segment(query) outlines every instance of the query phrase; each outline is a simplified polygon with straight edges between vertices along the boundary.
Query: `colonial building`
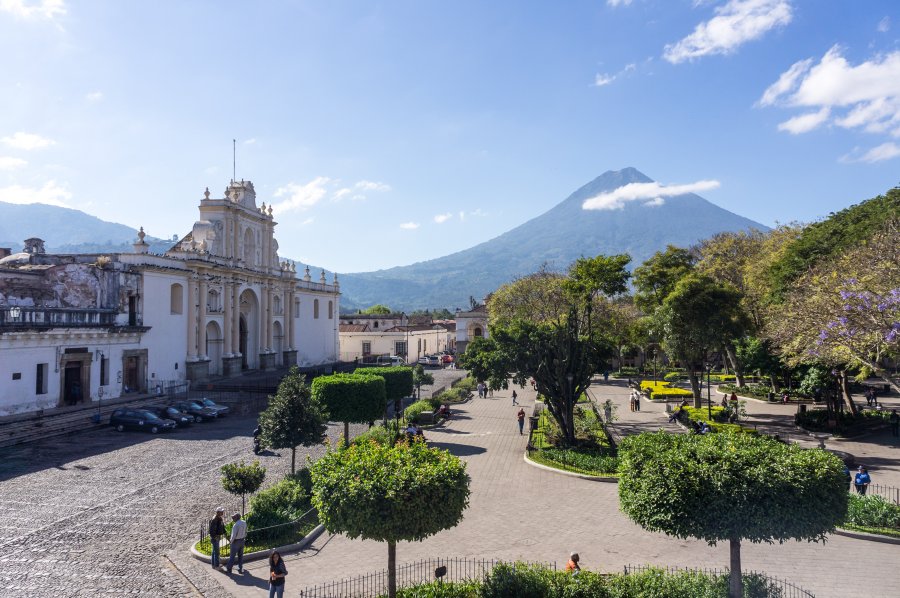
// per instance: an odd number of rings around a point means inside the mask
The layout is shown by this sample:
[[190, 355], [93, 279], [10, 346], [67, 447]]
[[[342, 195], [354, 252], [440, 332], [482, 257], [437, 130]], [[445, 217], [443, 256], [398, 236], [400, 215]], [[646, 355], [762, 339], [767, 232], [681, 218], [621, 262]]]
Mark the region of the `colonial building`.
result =
[[439, 353], [449, 349], [449, 336], [447, 327], [433, 322], [430, 317], [420, 318], [411, 318], [399, 312], [399, 314], [372, 315], [358, 314], [340, 316], [340, 355], [343, 362], [363, 361], [370, 356], [393, 355], [401, 357], [409, 363], [414, 363], [421, 356]]
[[200, 218], [189, 233], [163, 255], [150, 254], [142, 231], [132, 253], [108, 255], [48, 255], [39, 239], [27, 240], [24, 252], [0, 258], [0, 414], [25, 411], [162, 388], [174, 382], [205, 380], [212, 376], [234, 376], [246, 370], [265, 370], [288, 365], [317, 365], [338, 361], [338, 331], [339, 287], [336, 276], [328, 283], [324, 271], [314, 281], [308, 268], [300, 279], [293, 264], [279, 259], [272, 208], [258, 205], [251, 181], [230, 182], [222, 199], [211, 198], [208, 189], [199, 204]]
[[482, 304], [477, 306], [467, 312], [457, 311], [455, 319], [456, 325], [456, 338], [455, 349], [458, 354], [464, 353], [469, 342], [474, 338], [483, 337], [488, 339], [488, 329], [487, 324], [488, 316], [486, 306]]

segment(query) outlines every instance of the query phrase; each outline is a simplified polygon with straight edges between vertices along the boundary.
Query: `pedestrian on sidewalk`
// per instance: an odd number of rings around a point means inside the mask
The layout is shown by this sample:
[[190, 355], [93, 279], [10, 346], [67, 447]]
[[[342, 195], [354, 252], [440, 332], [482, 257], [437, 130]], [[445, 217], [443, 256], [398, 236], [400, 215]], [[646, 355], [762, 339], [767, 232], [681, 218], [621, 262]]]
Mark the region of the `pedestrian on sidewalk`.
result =
[[243, 573], [242, 562], [243, 564], [243, 555], [247, 531], [246, 522], [242, 520], [240, 512], [232, 514], [233, 525], [230, 540], [230, 555], [226, 568], [228, 573], [231, 574], [235, 560], [237, 559], [238, 573]]
[[872, 402], [872, 388], [870, 387], [865, 390], [864, 395], [865, 398], [867, 403], [867, 406], [871, 406]]
[[607, 400], [604, 405], [604, 410], [605, 422], [610, 423], [612, 419], [612, 406], [611, 401]]
[[512, 393], [512, 403], [513, 405], [517, 405], [517, 394], [515, 390], [513, 390]]
[[865, 496], [867, 488], [871, 482], [871, 478], [867, 471], [867, 468], [863, 466], [859, 466], [858, 471], [855, 476], [854, 484], [858, 494]]
[[634, 411], [639, 412], [640, 412], [640, 393], [635, 391], [634, 396]]
[[208, 529], [211, 541], [212, 549], [211, 562], [212, 568], [217, 568], [221, 566], [220, 559], [220, 543], [226, 532], [224, 521], [224, 507], [219, 506], [216, 510], [214, 518], [209, 521]]
[[635, 394], [633, 390], [632, 390], [630, 394], [630, 411], [634, 412], [635, 410]]
[[565, 572], [574, 575], [576, 575], [581, 571], [579, 563], [580, 559], [578, 553], [572, 552], [568, 561], [566, 565]]
[[889, 415], [889, 420], [891, 431], [893, 437], [900, 437], [900, 415], [898, 415], [897, 410], [893, 409], [890, 416]]
[[269, 598], [283, 598], [285, 582], [285, 577], [288, 573], [283, 560], [280, 554], [277, 550], [273, 550], [269, 559], [270, 570], [269, 593]]
[[517, 414], [518, 425], [519, 427], [520, 435], [523, 435], [524, 429], [525, 413], [524, 408], [520, 408]]

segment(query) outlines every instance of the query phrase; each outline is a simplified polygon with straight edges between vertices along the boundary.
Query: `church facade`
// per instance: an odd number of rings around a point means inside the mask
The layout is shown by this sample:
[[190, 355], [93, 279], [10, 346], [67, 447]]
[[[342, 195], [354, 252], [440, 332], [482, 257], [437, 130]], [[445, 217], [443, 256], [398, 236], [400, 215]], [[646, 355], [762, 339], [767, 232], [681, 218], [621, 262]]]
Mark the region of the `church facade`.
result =
[[172, 384], [293, 365], [310, 366], [335, 362], [339, 359], [338, 321], [340, 290], [336, 275], [328, 282], [323, 271], [315, 281], [307, 268], [300, 277], [293, 263], [279, 259], [272, 208], [257, 205], [255, 191], [250, 181], [231, 181], [222, 198], [213, 198], [207, 189], [199, 207], [200, 216], [189, 233], [162, 255], [150, 254], [142, 230], [132, 252], [109, 255], [46, 255], [39, 239], [29, 239], [23, 252], [0, 258], [0, 415], [62, 405], [83, 403], [134, 392], [152, 392]]

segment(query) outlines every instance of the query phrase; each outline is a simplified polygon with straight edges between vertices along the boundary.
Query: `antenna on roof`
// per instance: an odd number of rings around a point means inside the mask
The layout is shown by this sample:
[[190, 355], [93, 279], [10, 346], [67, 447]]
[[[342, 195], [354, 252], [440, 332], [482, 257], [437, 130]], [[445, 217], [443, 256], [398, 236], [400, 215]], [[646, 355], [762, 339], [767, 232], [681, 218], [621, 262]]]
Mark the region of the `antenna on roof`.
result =
[[236, 139], [233, 139], [233, 175], [232, 182], [234, 182], [236, 178]]

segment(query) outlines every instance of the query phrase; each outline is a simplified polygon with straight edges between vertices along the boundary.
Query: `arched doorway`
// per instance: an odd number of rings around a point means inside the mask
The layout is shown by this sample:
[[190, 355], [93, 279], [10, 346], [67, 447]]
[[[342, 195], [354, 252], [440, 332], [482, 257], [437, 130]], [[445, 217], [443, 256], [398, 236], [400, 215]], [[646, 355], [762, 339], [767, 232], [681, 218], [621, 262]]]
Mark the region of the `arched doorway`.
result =
[[206, 330], [205, 355], [210, 359], [209, 368], [210, 375], [220, 375], [222, 372], [222, 357], [223, 339], [218, 322], [212, 321], [207, 324]]
[[275, 362], [278, 366], [283, 364], [283, 335], [281, 323], [278, 321], [273, 322], [273, 349], [275, 352]]
[[240, 306], [239, 329], [239, 347], [242, 357], [242, 369], [255, 369], [259, 367], [259, 327], [260, 323], [259, 308], [259, 302], [255, 293], [250, 289], [246, 289], [241, 293], [239, 301]]

